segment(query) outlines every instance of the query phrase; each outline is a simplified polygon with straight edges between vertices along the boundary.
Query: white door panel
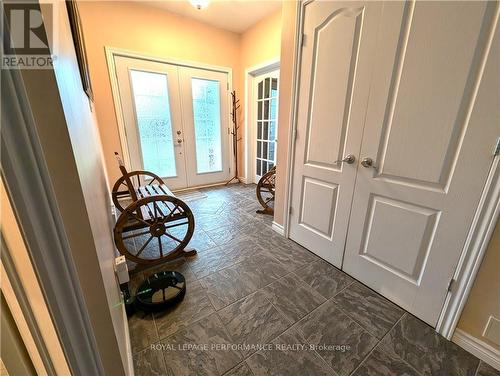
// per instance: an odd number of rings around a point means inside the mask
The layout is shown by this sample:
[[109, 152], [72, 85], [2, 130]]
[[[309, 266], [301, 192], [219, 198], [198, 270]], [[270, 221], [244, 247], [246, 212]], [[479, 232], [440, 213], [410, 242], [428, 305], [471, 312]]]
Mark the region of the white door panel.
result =
[[290, 220], [290, 237], [336, 266], [341, 267], [356, 173], [356, 164], [338, 162], [350, 153], [356, 157], [359, 153], [371, 69], [370, 60], [373, 52], [382, 5], [377, 2], [319, 2], [305, 4], [304, 33], [304, 44], [302, 48], [297, 121], [297, 132], [293, 178], [292, 209]]
[[226, 73], [186, 67], [179, 67], [180, 85], [184, 127], [182, 139], [185, 144], [188, 186], [196, 186], [212, 184], [226, 181], [230, 179], [229, 135], [229, 128], [228, 85]]
[[344, 264], [345, 271], [391, 299], [431, 325], [435, 326], [447, 292], [447, 286], [457, 264], [492, 161], [492, 147], [500, 132], [499, 72], [500, 60], [498, 33], [492, 44], [498, 15], [498, 2], [429, 2], [401, 3], [386, 3], [382, 18], [376, 52], [372, 61], [374, 70], [360, 157], [372, 157], [375, 168], [359, 166], [346, 245]]

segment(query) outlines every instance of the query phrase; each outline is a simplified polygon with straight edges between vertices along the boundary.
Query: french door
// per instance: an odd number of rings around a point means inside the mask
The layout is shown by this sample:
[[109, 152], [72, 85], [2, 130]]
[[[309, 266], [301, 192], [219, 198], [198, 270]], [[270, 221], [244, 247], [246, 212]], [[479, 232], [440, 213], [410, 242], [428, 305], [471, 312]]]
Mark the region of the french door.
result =
[[261, 176], [267, 173], [276, 164], [277, 148], [277, 133], [278, 121], [277, 117], [278, 101], [278, 88], [279, 70], [275, 70], [270, 72], [254, 77], [253, 102], [254, 123], [255, 129], [253, 133], [255, 138], [253, 147], [254, 163], [255, 168], [254, 172], [254, 182], [257, 183]]
[[433, 326], [437, 321], [471, 224], [493, 159], [492, 148], [499, 136], [500, 34], [497, 25], [499, 14], [499, 2], [421, 2], [320, 1], [306, 3], [303, 23], [304, 39], [301, 56], [296, 143], [290, 229], [291, 237]]
[[218, 183], [229, 179], [230, 172], [228, 132], [228, 120], [227, 73], [182, 66], [122, 56], [114, 56], [121, 104], [131, 168], [135, 170], [148, 170], [162, 177], [171, 189], [176, 189]]

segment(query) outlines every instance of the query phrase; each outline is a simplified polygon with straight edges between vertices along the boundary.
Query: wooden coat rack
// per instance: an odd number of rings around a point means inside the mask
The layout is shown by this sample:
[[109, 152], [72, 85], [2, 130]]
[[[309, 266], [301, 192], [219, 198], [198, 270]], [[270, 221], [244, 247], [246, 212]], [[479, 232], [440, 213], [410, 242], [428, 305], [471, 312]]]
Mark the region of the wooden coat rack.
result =
[[232, 128], [231, 132], [233, 143], [233, 149], [235, 164], [235, 171], [234, 175], [226, 184], [226, 185], [230, 183], [234, 180], [241, 182], [238, 171], [238, 142], [242, 139], [238, 137], [238, 130], [239, 128], [237, 120], [237, 111], [240, 107], [239, 103], [239, 99], [236, 99], [236, 92], [232, 90], [231, 94], [232, 100], [232, 110], [231, 114], [232, 122]]

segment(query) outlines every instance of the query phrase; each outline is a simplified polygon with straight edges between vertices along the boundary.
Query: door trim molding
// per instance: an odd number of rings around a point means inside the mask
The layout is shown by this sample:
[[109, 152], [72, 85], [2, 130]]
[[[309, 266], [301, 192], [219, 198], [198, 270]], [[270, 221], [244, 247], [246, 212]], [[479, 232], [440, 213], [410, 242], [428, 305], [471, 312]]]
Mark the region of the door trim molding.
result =
[[[479, 204], [458, 264], [453, 278], [456, 280], [455, 287], [446, 298], [435, 330], [450, 341], [457, 328], [458, 321], [465, 305], [496, 224], [500, 213], [500, 156], [494, 156], [490, 172], [485, 184]], [[294, 170], [295, 144], [297, 125], [297, 115], [301, 60], [301, 37], [303, 33], [305, 6], [314, 0], [297, 2], [297, 14], [295, 28], [295, 45], [293, 71], [291, 120], [289, 127], [288, 153], [284, 213], [284, 231], [285, 237], [289, 238], [290, 226], [290, 211], [293, 189], [292, 185]]]
[[251, 144], [255, 139], [255, 132], [250, 128], [250, 124], [253, 124], [253, 117], [251, 113], [251, 104], [254, 100], [253, 89], [253, 81], [255, 77], [265, 73], [271, 72], [280, 68], [280, 58], [278, 57], [245, 69], [245, 85], [244, 90], [245, 94], [244, 107], [245, 111], [244, 120], [244, 145], [245, 149], [244, 160], [244, 178], [239, 178], [247, 184], [253, 183], [254, 176], [253, 172], [254, 170], [250, 161], [253, 163], [253, 148]]
[[280, 235], [283, 236], [285, 235], [284, 231], [284, 227], [280, 224], [274, 221], [272, 223], [272, 229]]
[[461, 347], [481, 360], [498, 370], [500, 370], [500, 352], [485, 342], [480, 340], [460, 329], [456, 329], [456, 330], [452, 338], [453, 342]]
[[[225, 73], [228, 75], [228, 85], [227, 96], [228, 104], [230, 104], [230, 93], [233, 89], [232, 68], [225, 67], [197, 62], [170, 58], [165, 58], [144, 54], [143, 53], [109, 46], [104, 46], [112, 94], [119, 134], [122, 156], [126, 169], [131, 170], [131, 160], [128, 150], [127, 139], [125, 129], [125, 123], [119, 91], [118, 81], [114, 56], [120, 56], [151, 61], [186, 67], [194, 68]], [[228, 137], [228, 156], [234, 155], [232, 141]], [[234, 157], [230, 159], [230, 165], [231, 171], [234, 171], [235, 165]], [[230, 113], [227, 116], [229, 124], [231, 124]]]
[[308, 0], [306, 1], [298, 1], [296, 7], [297, 16], [295, 21], [294, 50], [294, 60], [292, 65], [293, 76], [290, 115], [290, 119], [288, 139], [288, 155], [286, 164], [287, 168], [284, 201], [283, 224], [285, 237], [289, 239], [290, 233], [290, 213], [292, 193], [293, 188], [292, 186], [294, 171], [293, 163], [295, 158], [295, 151], [297, 123], [298, 94], [299, 90], [301, 58], [303, 26], [305, 6], [314, 0]]
[[496, 156], [493, 160], [489, 175], [487, 179], [468, 235], [458, 264], [453, 277], [455, 281], [456, 288], [451, 292], [447, 296], [435, 330], [448, 339], [452, 338], [458, 323], [461, 314], [464, 308], [493, 233], [500, 214], [500, 156]]

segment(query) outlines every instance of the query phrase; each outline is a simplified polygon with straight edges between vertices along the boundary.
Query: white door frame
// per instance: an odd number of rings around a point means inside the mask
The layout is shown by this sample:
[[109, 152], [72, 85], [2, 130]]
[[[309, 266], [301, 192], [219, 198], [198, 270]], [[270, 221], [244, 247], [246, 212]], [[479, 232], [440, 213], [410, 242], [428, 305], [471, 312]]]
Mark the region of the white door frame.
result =
[[[139, 52], [113, 47], [105, 46], [105, 52], [114, 105], [118, 127], [122, 156], [126, 169], [131, 170], [131, 160], [128, 150], [127, 139], [125, 129], [125, 123], [119, 91], [114, 56], [121, 56], [181, 66], [220, 72], [228, 74], [227, 103], [231, 103], [230, 93], [233, 89], [232, 68], [213, 65], [197, 62], [158, 57], [144, 54]], [[228, 129], [227, 138], [228, 136], [228, 156], [234, 155], [232, 141], [230, 137], [230, 129]], [[235, 164], [234, 157], [230, 159], [230, 169], [234, 172]], [[228, 124], [232, 124], [231, 122], [230, 113], [227, 113]]]
[[251, 67], [245, 70], [245, 97], [244, 106], [245, 110], [244, 121], [244, 128], [245, 132], [244, 137], [245, 152], [244, 159], [244, 169], [245, 175], [242, 181], [247, 184], [252, 183], [255, 175], [254, 161], [255, 157], [254, 145], [255, 141], [255, 134], [254, 127], [251, 126], [254, 122], [255, 115], [253, 110], [254, 94], [254, 80], [257, 76], [276, 70], [280, 68], [280, 59], [279, 57]]
[[[484, 187], [475, 215], [468, 234], [467, 240], [462, 251], [459, 263], [454, 274], [453, 284], [445, 301], [435, 330], [447, 339], [451, 339], [457, 326], [459, 319], [468, 297], [500, 214], [500, 155], [492, 153], [492, 163], [489, 175]], [[290, 217], [289, 212], [291, 204], [293, 173], [293, 165], [295, 150], [295, 137], [297, 126], [298, 84], [300, 79], [301, 51], [304, 17], [305, 6], [312, 0], [298, 2], [298, 9], [295, 27], [296, 31], [295, 39], [296, 43], [294, 49], [295, 63], [293, 69], [292, 98], [292, 113], [289, 132], [287, 171], [284, 216], [284, 224], [285, 236], [289, 238]]]

